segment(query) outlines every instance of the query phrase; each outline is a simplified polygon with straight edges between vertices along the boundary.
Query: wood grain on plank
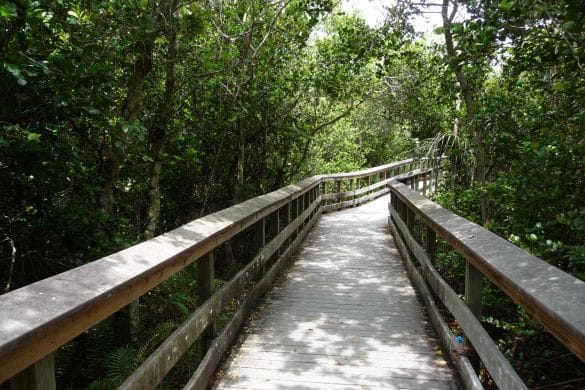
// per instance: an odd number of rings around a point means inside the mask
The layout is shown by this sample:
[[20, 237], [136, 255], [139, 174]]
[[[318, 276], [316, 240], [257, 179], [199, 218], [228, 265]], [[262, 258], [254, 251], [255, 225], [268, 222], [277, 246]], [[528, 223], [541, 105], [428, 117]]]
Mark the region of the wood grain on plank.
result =
[[219, 370], [215, 383], [216, 388], [279, 389], [325, 389], [398, 388], [424, 388], [451, 389], [460, 386], [455, 372], [445, 359], [430, 328], [425, 315], [386, 228], [387, 199], [381, 199], [363, 206], [323, 216], [309, 236], [290, 271], [282, 277], [265, 299], [261, 308], [251, 317], [238, 342]]

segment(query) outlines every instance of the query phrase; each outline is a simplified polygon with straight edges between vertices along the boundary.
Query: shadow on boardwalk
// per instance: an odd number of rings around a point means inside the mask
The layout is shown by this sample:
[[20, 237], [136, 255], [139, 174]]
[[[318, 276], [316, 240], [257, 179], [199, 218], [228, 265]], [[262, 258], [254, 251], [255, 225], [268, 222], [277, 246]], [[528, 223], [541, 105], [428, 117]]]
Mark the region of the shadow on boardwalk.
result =
[[451, 389], [460, 388], [456, 374], [443, 356], [387, 229], [387, 196], [360, 207], [324, 215], [315, 227], [294, 259], [294, 263], [266, 297], [265, 302], [250, 319], [239, 340], [216, 374], [215, 389], [300, 389]]

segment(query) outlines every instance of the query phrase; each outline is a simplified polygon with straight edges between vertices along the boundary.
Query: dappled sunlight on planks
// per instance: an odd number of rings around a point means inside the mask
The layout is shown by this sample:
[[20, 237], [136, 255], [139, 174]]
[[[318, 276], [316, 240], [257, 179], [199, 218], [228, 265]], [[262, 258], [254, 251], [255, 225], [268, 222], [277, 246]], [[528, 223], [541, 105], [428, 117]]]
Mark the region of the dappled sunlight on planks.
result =
[[311, 233], [288, 273], [280, 278], [248, 325], [216, 376], [215, 388], [220, 389], [392, 389], [397, 388], [453, 389], [459, 386], [456, 374], [443, 355], [385, 226], [387, 203], [386, 197], [360, 207], [323, 216]]

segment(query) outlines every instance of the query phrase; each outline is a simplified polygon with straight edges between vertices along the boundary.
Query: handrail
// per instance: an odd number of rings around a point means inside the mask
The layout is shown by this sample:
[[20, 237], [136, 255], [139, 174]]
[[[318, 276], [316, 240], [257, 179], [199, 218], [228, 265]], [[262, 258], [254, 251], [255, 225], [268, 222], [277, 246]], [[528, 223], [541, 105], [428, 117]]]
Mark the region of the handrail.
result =
[[[362, 201], [359, 197], [373, 198], [388, 192], [386, 185], [391, 176], [422, 165], [420, 160], [409, 159], [353, 173], [315, 176], [198, 219], [152, 239], [92, 262], [0, 296], [0, 384], [27, 368], [38, 368], [44, 364], [51, 371], [53, 363], [45, 364], [53, 351], [130, 303], [168, 278], [196, 261], [206, 270], [213, 269], [213, 251], [221, 244], [247, 229], [253, 229], [258, 239], [259, 252], [237, 275], [203, 303], [175, 333], [183, 336], [181, 349], [187, 348], [210, 327], [216, 317], [232, 298], [237, 296], [254, 277], [264, 275], [264, 268], [270, 257], [277, 257], [276, 263], [281, 264], [289, 257], [321, 213], [329, 209], [347, 207]], [[339, 187], [348, 184], [343, 181], [351, 180], [358, 191], [365, 185], [364, 178], [379, 182], [383, 176], [384, 183], [361, 192], [353, 191], [351, 204], [333, 201], [322, 207], [322, 198], [328, 194], [327, 183], [334, 182]], [[164, 351], [159, 352], [160, 357], [153, 370], [158, 370], [163, 357], [172, 360]], [[213, 275], [211, 271], [200, 284], [212, 285]], [[166, 345], [167, 352], [177, 355], [175, 345]], [[272, 240], [267, 242], [267, 227]], [[157, 381], [165, 375], [157, 374]]]
[[[486, 277], [523, 308], [578, 357], [585, 362], [585, 283], [532, 255], [486, 229], [447, 210], [402, 183], [392, 181], [389, 185], [391, 196], [389, 223], [401, 252], [408, 262], [413, 257], [418, 260], [424, 279], [422, 289], [430, 287], [457, 320], [500, 389], [526, 387], [480, 324], [482, 277]], [[436, 245], [435, 240], [436, 235], [440, 236], [454, 249], [466, 259], [467, 266], [466, 273], [465, 304], [441, 277], [434, 267]], [[414, 226], [417, 219], [425, 226], [426, 232], [424, 247], [414, 238]]]

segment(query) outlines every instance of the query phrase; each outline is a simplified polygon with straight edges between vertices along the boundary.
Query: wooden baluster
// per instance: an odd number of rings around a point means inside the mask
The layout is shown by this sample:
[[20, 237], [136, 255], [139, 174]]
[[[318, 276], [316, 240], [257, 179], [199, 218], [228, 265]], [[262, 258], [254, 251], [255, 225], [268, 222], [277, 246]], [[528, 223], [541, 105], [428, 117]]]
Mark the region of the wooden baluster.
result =
[[[256, 243], [256, 247], [258, 252], [266, 245], [266, 222], [264, 217], [254, 225], [254, 239]], [[261, 273], [258, 278], [261, 279], [265, 273], [265, 267], [263, 264]]]
[[426, 248], [426, 252], [430, 260], [432, 265], [435, 266], [436, 260], [436, 234], [434, 230], [430, 227], [426, 225], [425, 244]]
[[426, 196], [427, 194], [427, 185], [428, 173], [425, 173], [423, 176], [423, 195]]
[[[298, 209], [298, 198], [291, 200], [291, 220], [295, 221], [299, 214]], [[296, 230], [292, 233], [291, 238], [291, 243], [292, 241], [292, 240], [296, 239], [297, 235], [297, 231]]]
[[[302, 195], [296, 198], [296, 215], [297, 217], [302, 214], [302, 203], [301, 205], [302, 199]], [[298, 236], [301, 231], [302, 227], [302, 223], [298, 226], [296, 234]]]
[[414, 177], [414, 190], [417, 192], [419, 192], [420, 184], [420, 175], [419, 177], [418, 175]]
[[[279, 227], [280, 221], [280, 209], [278, 209], [270, 215], [271, 220], [270, 221], [270, 240], [274, 239], [279, 233], [280, 231], [280, 225]], [[281, 252], [279, 247], [275, 254], [276, 258], [278, 258], [279, 257]]]
[[[206, 256], [204, 256], [197, 261], [198, 267], [198, 289], [200, 301], [203, 302], [213, 295], [215, 288], [214, 265], [214, 251], [210, 251]], [[207, 351], [211, 342], [217, 335], [217, 325], [215, 319], [203, 332], [200, 338], [200, 347], [203, 352]]]
[[[466, 261], [465, 282], [465, 301], [467, 305], [476, 318], [481, 319], [482, 303], [483, 274], [479, 271], [468, 261]], [[466, 346], [470, 345], [469, 341], [466, 338]]]
[[[352, 192], [354, 191], [355, 179], [356, 178], [352, 178], [350, 181], [350, 184], [349, 191]], [[352, 193], [352, 195], [350, 195], [351, 205], [352, 206], [354, 206], [355, 202], [355, 197]]]
[[[339, 180], [336, 183], [337, 187], [337, 191], [335, 192], [340, 193], [341, 191], [341, 182], [343, 181]], [[338, 203], [339, 200], [337, 199], [336, 198], [335, 203]]]
[[[283, 228], [287, 228], [289, 224], [290, 224], [292, 220], [291, 211], [292, 209], [290, 201], [284, 208], [285, 210], [285, 218], [283, 226]], [[284, 241], [287, 249], [290, 245], [292, 241], [291, 240], [292, 234], [288, 236], [288, 238]]]
[[406, 209], [406, 220], [408, 229], [411, 233], [412, 234], [414, 230], [415, 220], [415, 212], [410, 208], [405, 205]]
[[55, 390], [56, 388], [55, 370], [54, 359], [54, 353], [51, 353], [15, 376], [10, 381], [10, 390]]

